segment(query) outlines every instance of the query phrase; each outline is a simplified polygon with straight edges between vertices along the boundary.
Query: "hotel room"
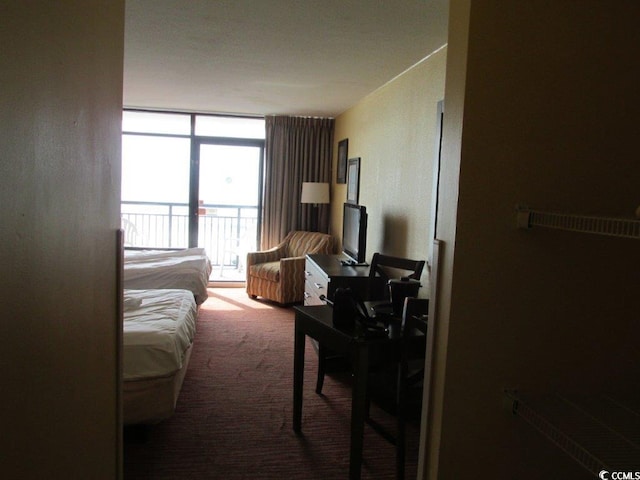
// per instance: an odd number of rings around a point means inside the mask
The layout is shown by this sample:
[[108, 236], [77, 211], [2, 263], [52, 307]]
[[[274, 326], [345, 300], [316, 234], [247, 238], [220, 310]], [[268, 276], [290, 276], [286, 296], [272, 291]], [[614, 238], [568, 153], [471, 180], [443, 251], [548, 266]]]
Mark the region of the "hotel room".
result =
[[[640, 201], [640, 164], [634, 154], [638, 137], [640, 61], [636, 51], [640, 41], [637, 2], [515, 2], [450, 0], [446, 45], [426, 53], [422, 60], [335, 116], [334, 159], [338, 140], [349, 138], [349, 156], [362, 157], [360, 199], [369, 212], [368, 252], [380, 251], [428, 259], [433, 237], [444, 244], [438, 281], [435, 344], [428, 418], [423, 426], [418, 479], [480, 478], [485, 473], [496, 479], [594, 478], [592, 474], [516, 416], [505, 388], [535, 394], [608, 394], [637, 403], [640, 362], [638, 308], [640, 251], [636, 239], [516, 226], [518, 207], [633, 220]], [[125, 1], [88, 0], [80, 2], [13, 4], [3, 7], [3, 82], [1, 187], [2, 214], [2, 303], [4, 307], [2, 364], [8, 376], [0, 414], [4, 432], [0, 470], [5, 478], [43, 478], [60, 471], [70, 478], [122, 478], [119, 292], [116, 233], [120, 226], [120, 156], [125, 30]], [[336, 183], [332, 179], [331, 232], [339, 236], [346, 185]], [[438, 136], [438, 104], [444, 104], [441, 145]], [[433, 219], [434, 197], [438, 206], [437, 227]]]

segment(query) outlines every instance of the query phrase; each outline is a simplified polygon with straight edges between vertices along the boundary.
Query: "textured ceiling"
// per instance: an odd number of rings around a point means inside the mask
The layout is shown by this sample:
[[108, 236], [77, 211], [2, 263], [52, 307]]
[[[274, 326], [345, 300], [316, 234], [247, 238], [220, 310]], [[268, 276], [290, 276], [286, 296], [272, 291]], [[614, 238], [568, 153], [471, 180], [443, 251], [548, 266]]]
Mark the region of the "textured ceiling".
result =
[[124, 106], [129, 107], [187, 111], [267, 115], [280, 114], [335, 117], [445, 44], [447, 40], [448, 0], [126, 0], [124, 83]]

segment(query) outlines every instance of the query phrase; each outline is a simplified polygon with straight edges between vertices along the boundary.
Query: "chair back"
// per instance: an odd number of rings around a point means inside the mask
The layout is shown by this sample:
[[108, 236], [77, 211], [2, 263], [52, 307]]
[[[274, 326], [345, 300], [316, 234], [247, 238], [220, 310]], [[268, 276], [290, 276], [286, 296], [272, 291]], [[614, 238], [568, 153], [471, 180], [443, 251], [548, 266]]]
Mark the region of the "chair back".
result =
[[404, 303], [404, 307], [402, 317], [402, 332], [407, 334], [414, 328], [419, 330], [426, 335], [427, 331], [427, 322], [424, 317], [428, 314], [429, 299], [407, 297]]
[[369, 285], [368, 300], [381, 300], [389, 298], [389, 290], [385, 286], [380, 294], [380, 286], [382, 282], [386, 284], [390, 278], [395, 278], [406, 277], [416, 280], [420, 280], [425, 264], [425, 260], [414, 260], [405, 258], [386, 255], [376, 252], [373, 256], [371, 261], [369, 275]]
[[332, 253], [333, 241], [332, 236], [321, 232], [299, 231], [292, 231], [286, 236], [288, 257], [300, 257], [309, 254], [328, 254]]

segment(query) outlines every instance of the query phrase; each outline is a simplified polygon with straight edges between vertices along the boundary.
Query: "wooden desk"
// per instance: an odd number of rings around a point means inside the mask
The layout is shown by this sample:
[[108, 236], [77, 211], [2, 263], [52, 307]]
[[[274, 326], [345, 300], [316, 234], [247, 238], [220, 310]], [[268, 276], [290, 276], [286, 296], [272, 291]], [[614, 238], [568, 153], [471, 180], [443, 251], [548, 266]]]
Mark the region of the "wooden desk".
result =
[[325, 305], [295, 307], [294, 366], [293, 411], [293, 428], [295, 432], [301, 432], [305, 347], [305, 339], [307, 335], [337, 352], [348, 356], [352, 361], [353, 372], [350, 453], [349, 479], [360, 479], [362, 458], [364, 428], [366, 413], [367, 381], [370, 358], [387, 358], [390, 362], [396, 360], [402, 339], [399, 328], [391, 328], [388, 337], [378, 338], [363, 338], [361, 327], [357, 326], [352, 331], [345, 331], [334, 328], [332, 322], [332, 308]]

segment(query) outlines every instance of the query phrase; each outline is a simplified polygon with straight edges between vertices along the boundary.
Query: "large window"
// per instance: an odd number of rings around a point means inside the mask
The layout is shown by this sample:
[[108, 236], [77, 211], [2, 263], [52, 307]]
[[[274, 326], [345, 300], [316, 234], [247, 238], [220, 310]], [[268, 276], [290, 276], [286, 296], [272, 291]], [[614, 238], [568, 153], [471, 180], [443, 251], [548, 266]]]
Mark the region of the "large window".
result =
[[122, 161], [122, 218], [126, 246], [140, 248], [184, 248], [190, 246], [200, 246], [205, 248], [214, 265], [214, 271], [241, 273], [243, 250], [255, 248], [258, 242], [262, 177], [262, 164], [264, 156], [264, 118], [231, 117], [212, 115], [124, 110], [123, 117]]

